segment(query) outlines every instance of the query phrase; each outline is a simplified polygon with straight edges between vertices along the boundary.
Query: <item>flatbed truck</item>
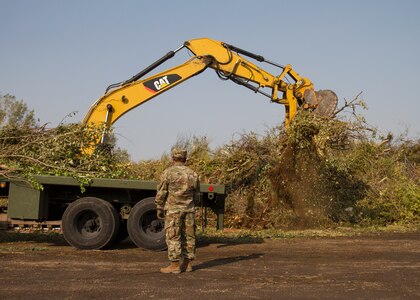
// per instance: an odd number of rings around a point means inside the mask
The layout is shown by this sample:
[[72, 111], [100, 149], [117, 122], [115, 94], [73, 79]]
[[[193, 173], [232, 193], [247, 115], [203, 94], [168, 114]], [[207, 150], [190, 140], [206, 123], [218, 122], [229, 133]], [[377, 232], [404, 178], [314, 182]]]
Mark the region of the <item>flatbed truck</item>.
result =
[[[59, 224], [66, 240], [69, 244], [79, 249], [101, 249], [109, 246], [115, 242], [121, 241], [128, 237], [139, 247], [151, 250], [162, 250], [166, 248], [164, 226], [164, 221], [157, 219], [154, 199], [158, 182], [152, 181], [95, 178], [81, 188], [79, 181], [72, 177], [56, 176], [35, 176], [35, 180], [42, 185], [41, 189], [34, 187], [24, 180], [0, 180], [0, 197], [8, 200], [7, 211], [7, 222], [9, 226], [28, 223], [35, 224]], [[210, 208], [216, 215], [217, 229], [223, 229], [223, 225], [225, 201], [225, 185], [200, 184], [200, 206], [204, 209]]]

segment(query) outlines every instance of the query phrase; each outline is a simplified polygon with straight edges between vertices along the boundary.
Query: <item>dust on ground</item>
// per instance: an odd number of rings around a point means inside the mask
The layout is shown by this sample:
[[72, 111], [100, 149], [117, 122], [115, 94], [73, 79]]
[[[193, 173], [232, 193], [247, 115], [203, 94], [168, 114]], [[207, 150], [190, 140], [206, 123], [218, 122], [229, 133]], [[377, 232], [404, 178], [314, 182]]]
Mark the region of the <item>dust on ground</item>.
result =
[[420, 299], [420, 232], [414, 233], [386, 233], [347, 237], [268, 239], [228, 239], [200, 238], [194, 272], [174, 274], [160, 274], [159, 268], [167, 265], [166, 252], [153, 252], [136, 248], [130, 241], [126, 241], [108, 250], [84, 251], [75, 249], [67, 245], [60, 235], [48, 237], [44, 241], [20, 240], [18, 235], [0, 243], [0, 294], [2, 299], [143, 299], [147, 298], [170, 299], [377, 299]]

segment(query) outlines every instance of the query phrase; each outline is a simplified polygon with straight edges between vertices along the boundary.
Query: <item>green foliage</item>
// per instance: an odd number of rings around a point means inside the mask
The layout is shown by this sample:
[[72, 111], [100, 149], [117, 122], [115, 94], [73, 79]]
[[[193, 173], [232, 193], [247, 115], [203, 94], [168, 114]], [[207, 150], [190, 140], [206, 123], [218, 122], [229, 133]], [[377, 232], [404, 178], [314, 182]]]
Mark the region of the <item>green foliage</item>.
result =
[[[190, 154], [187, 163], [199, 173], [202, 181], [208, 183], [222, 183], [226, 185], [228, 193], [226, 208], [226, 225], [231, 227], [260, 229], [310, 227], [320, 227], [342, 224], [381, 225], [418, 223], [420, 202], [418, 153], [420, 148], [419, 142], [407, 139], [398, 141], [391, 145], [392, 135], [387, 135], [381, 140], [375, 139], [375, 130], [361, 126], [360, 117], [354, 122], [335, 119], [324, 119], [311, 114], [299, 113], [286, 133], [283, 127], [272, 128], [261, 136], [251, 132], [240, 135], [234, 140], [227, 144], [212, 150], [207, 139], [198, 137], [184, 138], [177, 145], [188, 149]], [[163, 155], [162, 160], [140, 162], [131, 169], [139, 177], [145, 179], [158, 179], [162, 171], [171, 163], [168, 155]]]
[[26, 104], [21, 100], [17, 100], [16, 97], [8, 94], [4, 95], [4, 96], [0, 94], [0, 127], [18, 128], [22, 128], [34, 127], [37, 123], [33, 110], [29, 110]]
[[420, 220], [420, 203], [419, 166], [414, 157], [406, 156], [419, 147], [419, 143], [397, 143], [393, 145], [387, 144], [386, 147], [376, 145], [376, 147], [371, 144], [367, 147], [358, 147], [352, 152], [363, 158], [358, 165], [358, 176], [363, 177], [369, 184], [370, 189], [365, 198], [358, 202], [356, 206], [362, 217], [362, 221], [371, 224], [377, 224], [381, 225], [385, 224], [400, 223], [406, 224], [411, 223], [418, 223]]
[[[391, 133], [377, 139], [377, 130], [367, 125], [363, 117], [356, 112], [356, 107], [364, 107], [364, 103], [355, 100], [345, 104], [351, 110], [346, 119], [340, 117], [325, 119], [311, 113], [299, 112], [287, 130], [282, 126], [269, 129], [262, 136], [252, 132], [239, 135], [229, 143], [215, 149], [210, 148], [210, 141], [205, 137], [180, 138], [174, 146], [186, 148], [189, 154], [187, 162], [200, 176], [202, 183], [225, 184], [227, 189], [226, 222], [229, 227], [260, 229], [311, 227], [317, 228], [339, 224], [381, 225], [400, 224], [420, 224], [420, 141], [401, 137], [395, 140]], [[38, 126], [4, 126], [0, 128], [0, 176], [13, 177], [23, 177], [36, 186], [34, 175], [42, 174], [70, 176], [78, 179], [82, 187], [94, 177], [158, 180], [164, 169], [171, 164], [170, 154], [163, 154], [160, 160], [151, 160], [134, 163], [129, 162], [127, 153], [115, 147], [115, 142], [108, 148], [98, 149], [92, 154], [84, 151], [92, 146], [102, 133], [102, 128], [85, 128], [80, 125], [70, 124], [51, 129]], [[346, 113], [343, 107], [339, 112]]]
[[109, 149], [98, 149], [92, 154], [84, 151], [93, 145], [98, 139], [101, 134], [101, 128], [86, 128], [78, 124], [72, 124], [68, 125], [61, 125], [55, 128], [48, 129], [44, 127], [24, 128], [19, 129], [6, 127], [0, 129], [0, 163], [3, 167], [0, 171], [2, 176], [7, 177], [23, 177], [34, 185], [39, 187], [34, 179], [34, 175], [43, 175], [70, 176], [78, 179], [82, 186], [89, 182], [90, 178], [95, 177], [120, 178], [128, 176], [126, 168], [122, 167], [116, 156], [115, 157]]

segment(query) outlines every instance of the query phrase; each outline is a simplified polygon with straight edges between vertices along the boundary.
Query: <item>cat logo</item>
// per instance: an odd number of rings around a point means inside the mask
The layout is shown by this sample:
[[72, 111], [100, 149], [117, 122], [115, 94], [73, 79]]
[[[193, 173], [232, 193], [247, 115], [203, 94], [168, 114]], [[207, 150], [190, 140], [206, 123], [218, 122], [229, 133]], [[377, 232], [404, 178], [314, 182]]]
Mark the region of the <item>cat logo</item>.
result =
[[177, 81], [181, 79], [181, 77], [177, 74], [169, 74], [164, 76], [163, 76], [149, 80], [143, 83], [144, 87], [149, 91], [153, 93], [159, 92], [161, 90], [168, 87], [169, 86]]

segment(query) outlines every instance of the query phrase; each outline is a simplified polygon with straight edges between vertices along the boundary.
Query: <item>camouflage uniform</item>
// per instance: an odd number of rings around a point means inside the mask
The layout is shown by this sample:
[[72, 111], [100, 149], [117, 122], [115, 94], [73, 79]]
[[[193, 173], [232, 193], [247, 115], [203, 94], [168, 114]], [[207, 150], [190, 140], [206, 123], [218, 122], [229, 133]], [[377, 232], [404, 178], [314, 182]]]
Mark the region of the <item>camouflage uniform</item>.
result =
[[195, 218], [194, 199], [197, 199], [199, 194], [199, 179], [197, 174], [181, 162], [176, 161], [177, 156], [182, 157], [186, 156], [186, 151], [175, 149], [172, 153], [175, 163], [174, 165], [166, 169], [162, 175], [155, 200], [158, 209], [163, 209], [165, 212], [165, 223], [166, 241], [168, 248], [168, 257], [171, 262], [179, 261], [181, 257], [191, 260], [195, 259]]

